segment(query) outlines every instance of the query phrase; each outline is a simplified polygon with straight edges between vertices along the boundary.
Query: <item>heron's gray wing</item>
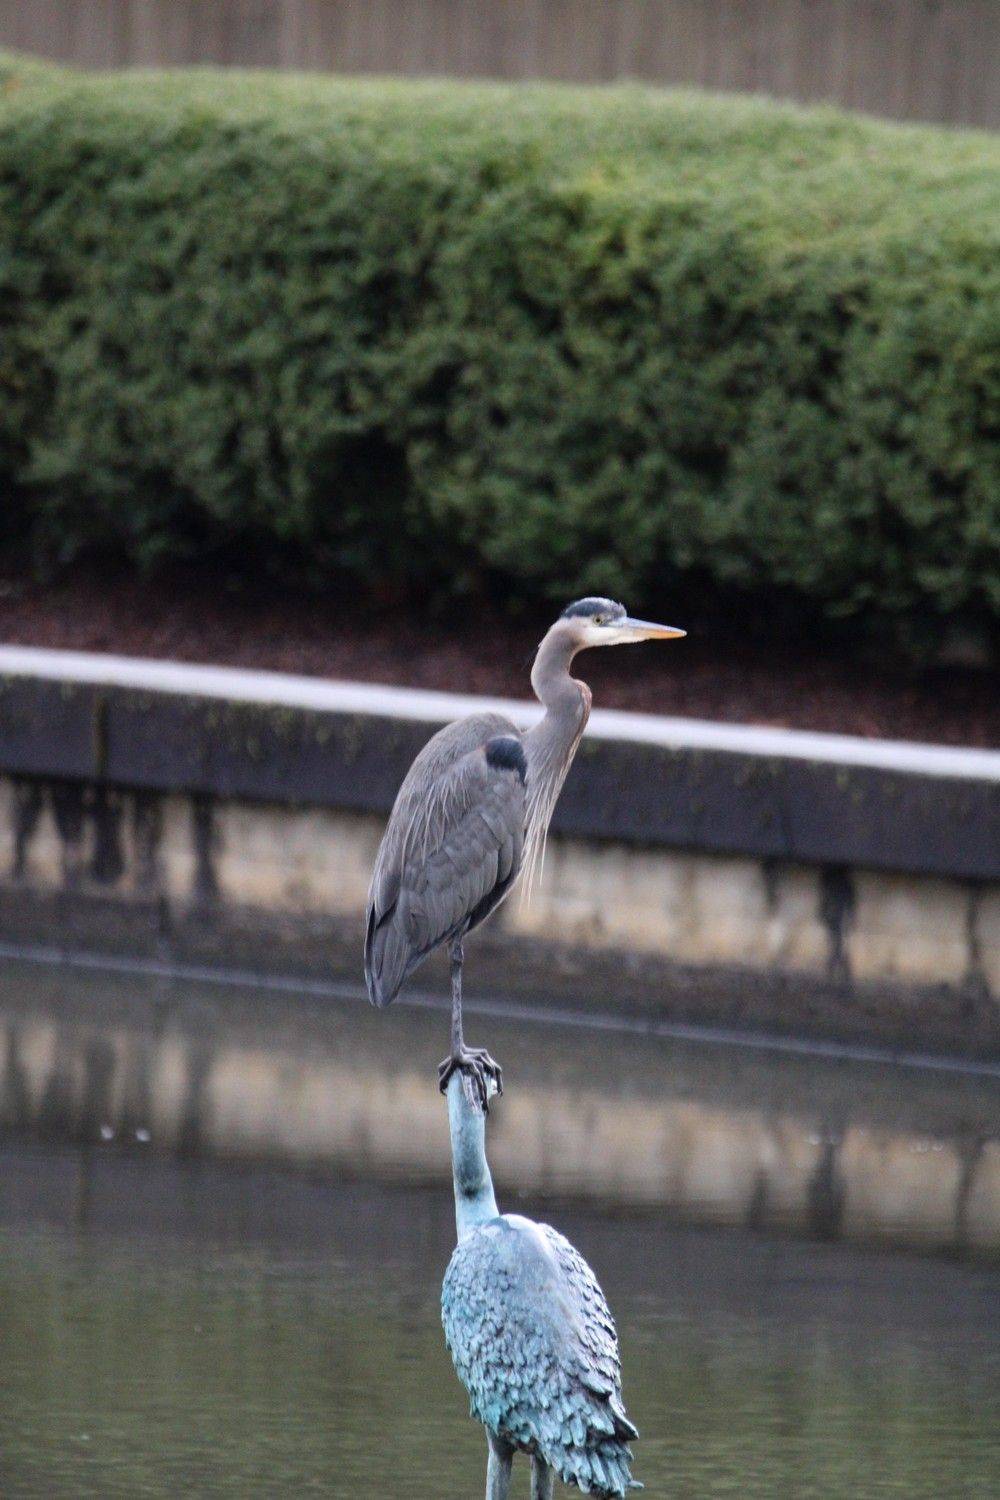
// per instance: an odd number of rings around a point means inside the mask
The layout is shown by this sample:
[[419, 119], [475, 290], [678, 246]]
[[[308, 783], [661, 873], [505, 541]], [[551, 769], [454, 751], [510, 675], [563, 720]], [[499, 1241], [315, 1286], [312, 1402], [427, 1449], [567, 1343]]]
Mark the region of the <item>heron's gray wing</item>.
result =
[[446, 1337], [459, 1376], [470, 1393], [472, 1414], [503, 1439], [527, 1451], [539, 1452], [564, 1480], [594, 1495], [619, 1498], [638, 1485], [631, 1479], [628, 1440], [637, 1435], [622, 1406], [617, 1337], [608, 1307], [592, 1272], [575, 1250], [552, 1229], [515, 1216], [503, 1216], [470, 1232], [456, 1247], [443, 1284], [442, 1311]]
[[502, 715], [491, 713], [473, 715], [450, 724], [435, 733], [415, 758], [399, 789], [383, 835], [373, 871], [368, 898], [369, 912], [377, 921], [381, 920], [397, 898], [402, 867], [402, 855], [411, 829], [435, 794], [437, 785], [453, 766], [471, 751], [483, 746], [492, 738], [502, 735], [517, 735], [514, 726]]
[[[513, 727], [499, 715], [480, 715], [443, 730], [417, 758], [400, 791], [375, 865], [369, 897], [366, 944], [366, 976], [371, 998], [378, 1006], [390, 1003], [405, 978], [432, 949], [478, 922], [506, 893], [519, 871], [524, 843], [525, 805], [523, 753]], [[512, 748], [509, 757], [502, 752], [505, 743]]]

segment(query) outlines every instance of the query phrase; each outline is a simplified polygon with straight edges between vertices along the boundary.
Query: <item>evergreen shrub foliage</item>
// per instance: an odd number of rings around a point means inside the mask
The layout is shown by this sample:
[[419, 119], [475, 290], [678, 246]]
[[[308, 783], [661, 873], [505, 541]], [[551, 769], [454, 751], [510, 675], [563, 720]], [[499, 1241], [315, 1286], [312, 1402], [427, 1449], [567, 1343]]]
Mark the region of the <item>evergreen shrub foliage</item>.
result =
[[513, 600], [609, 591], [645, 607], [686, 572], [728, 587], [781, 590], [814, 611], [887, 617], [1000, 617], [1000, 141], [984, 134], [904, 127], [755, 101], [649, 91], [328, 80], [204, 72], [86, 77], [9, 58], [0, 61], [0, 533], [34, 559], [60, 563], [85, 552], [123, 555], [141, 564], [223, 548], [252, 568], [280, 562], [305, 584], [333, 577], [412, 591], [498, 580]]

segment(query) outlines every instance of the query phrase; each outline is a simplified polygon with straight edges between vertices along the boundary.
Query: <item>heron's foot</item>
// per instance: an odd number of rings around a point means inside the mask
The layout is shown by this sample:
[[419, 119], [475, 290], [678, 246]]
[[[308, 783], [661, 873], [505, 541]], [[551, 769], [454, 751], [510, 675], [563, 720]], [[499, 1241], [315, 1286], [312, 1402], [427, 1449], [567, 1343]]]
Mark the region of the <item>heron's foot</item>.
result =
[[489, 1097], [492, 1092], [503, 1095], [503, 1077], [501, 1068], [484, 1048], [468, 1048], [463, 1045], [440, 1064], [438, 1071], [440, 1091], [444, 1093], [453, 1074], [459, 1070], [471, 1079], [484, 1112], [489, 1113]]

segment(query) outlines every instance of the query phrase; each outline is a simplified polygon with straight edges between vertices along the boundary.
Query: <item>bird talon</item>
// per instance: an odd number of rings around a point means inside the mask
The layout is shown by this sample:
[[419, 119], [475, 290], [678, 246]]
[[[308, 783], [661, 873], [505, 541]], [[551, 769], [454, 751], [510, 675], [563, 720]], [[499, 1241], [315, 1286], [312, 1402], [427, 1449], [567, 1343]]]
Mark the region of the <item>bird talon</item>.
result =
[[438, 1068], [439, 1089], [442, 1093], [446, 1092], [450, 1079], [457, 1070], [463, 1072], [472, 1080], [484, 1113], [489, 1114], [489, 1077], [493, 1078], [497, 1094], [502, 1094], [502, 1071], [484, 1048], [463, 1048], [442, 1061]]

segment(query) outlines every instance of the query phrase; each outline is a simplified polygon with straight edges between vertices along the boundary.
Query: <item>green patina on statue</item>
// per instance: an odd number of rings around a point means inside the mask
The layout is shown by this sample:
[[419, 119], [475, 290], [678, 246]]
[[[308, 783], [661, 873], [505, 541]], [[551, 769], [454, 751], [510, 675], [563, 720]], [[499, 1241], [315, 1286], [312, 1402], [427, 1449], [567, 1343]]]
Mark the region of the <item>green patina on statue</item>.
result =
[[513, 1456], [518, 1450], [531, 1456], [533, 1500], [551, 1500], [555, 1476], [587, 1493], [610, 1500], [642, 1486], [631, 1478], [629, 1441], [638, 1435], [622, 1403], [620, 1355], [615, 1324], [593, 1272], [572, 1245], [552, 1227], [499, 1211], [485, 1152], [485, 1110], [475, 1081], [456, 1071], [447, 1082], [458, 1240], [442, 1285], [442, 1313], [446, 1338], [458, 1374], [471, 1396], [471, 1412], [486, 1428], [489, 1446], [486, 1500], [508, 1500]]

